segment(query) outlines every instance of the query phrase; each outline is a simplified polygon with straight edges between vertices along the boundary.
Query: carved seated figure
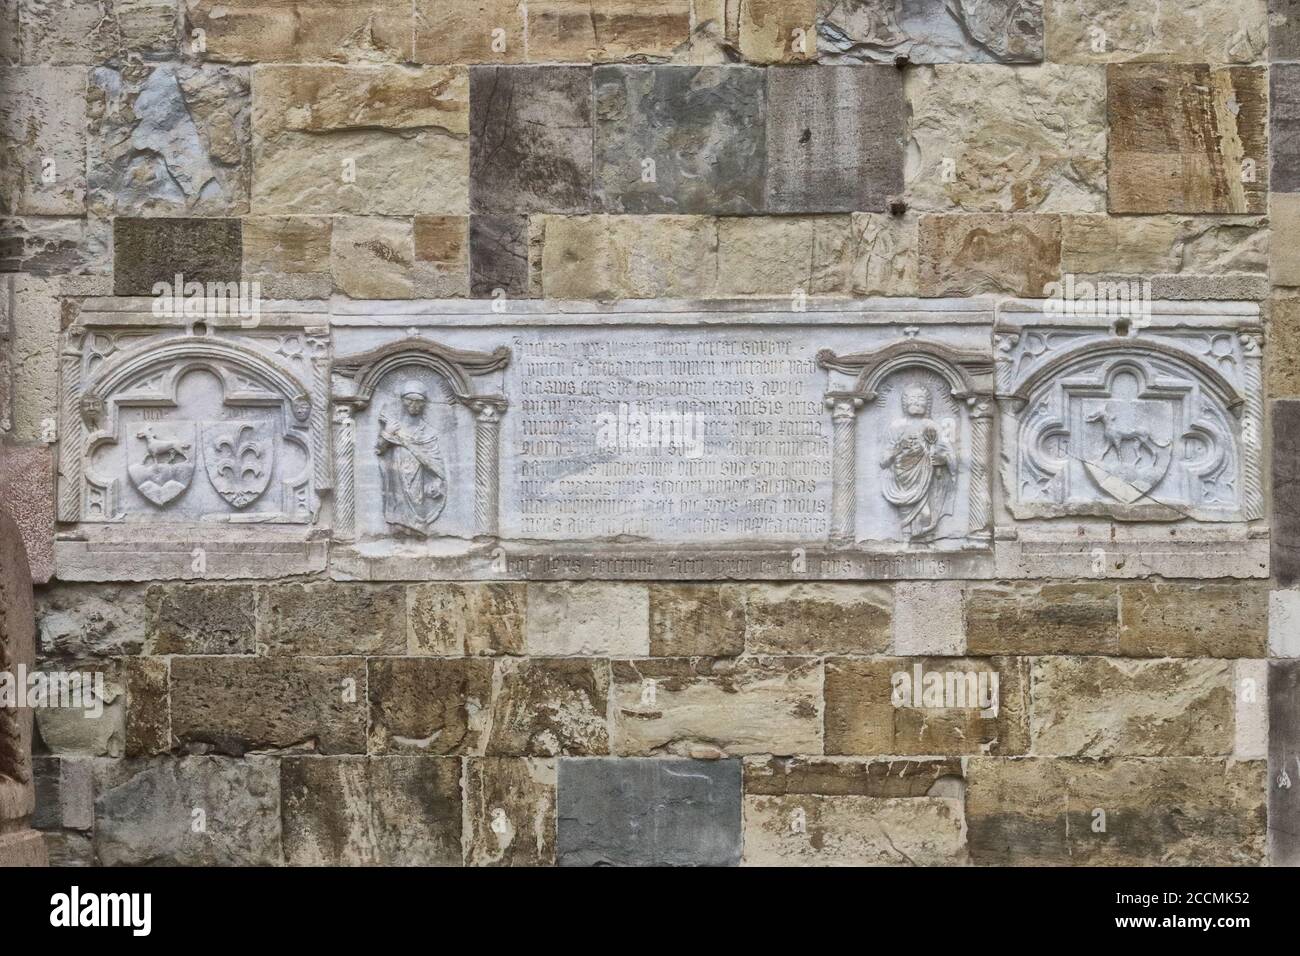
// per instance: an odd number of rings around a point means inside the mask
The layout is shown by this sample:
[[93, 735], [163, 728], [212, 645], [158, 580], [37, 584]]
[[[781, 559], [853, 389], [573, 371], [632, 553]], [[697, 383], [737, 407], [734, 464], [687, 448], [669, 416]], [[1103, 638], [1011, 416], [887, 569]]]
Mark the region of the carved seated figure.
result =
[[426, 537], [445, 507], [447, 494], [447, 471], [441, 455], [438, 436], [424, 418], [428, 400], [427, 391], [421, 383], [413, 380], [404, 383], [400, 397], [402, 410], [396, 421], [390, 419], [390, 412], [381, 412], [378, 419], [379, 431], [376, 450], [380, 466], [385, 520], [393, 530]]
[[929, 388], [923, 385], [909, 385], [903, 389], [901, 396], [901, 415], [890, 424], [885, 440], [887, 452], [880, 462], [885, 471], [883, 490], [884, 498], [900, 510], [903, 536], [909, 542], [929, 541], [937, 536], [941, 519], [953, 514], [956, 485], [956, 452], [952, 444], [944, 438], [938, 425], [931, 417], [932, 397]]

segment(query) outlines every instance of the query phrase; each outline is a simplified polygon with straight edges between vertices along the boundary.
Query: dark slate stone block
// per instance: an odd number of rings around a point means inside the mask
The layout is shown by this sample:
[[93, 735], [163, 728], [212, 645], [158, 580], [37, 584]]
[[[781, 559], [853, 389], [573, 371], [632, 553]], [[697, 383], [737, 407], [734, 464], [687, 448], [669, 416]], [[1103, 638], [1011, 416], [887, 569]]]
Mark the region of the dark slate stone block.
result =
[[884, 211], [889, 196], [901, 193], [903, 182], [904, 108], [900, 70], [883, 66], [820, 66], [815, 68], [771, 67], [768, 72], [767, 156], [768, 160], [767, 211], [779, 213], [863, 211]]
[[1275, 64], [1270, 67], [1269, 109], [1272, 169], [1270, 183], [1274, 192], [1300, 192], [1300, 64]]
[[470, 71], [470, 209], [476, 213], [586, 213], [591, 207], [592, 154], [591, 67], [549, 66], [472, 67]]
[[595, 114], [595, 189], [598, 208], [609, 213], [745, 214], [762, 211], [764, 199], [766, 94], [763, 69], [743, 66], [617, 66], [596, 67], [594, 78]]
[[1044, 25], [1042, 0], [987, 0], [981, 3], [953, 3], [942, 0], [912, 0], [905, 4], [875, 0], [819, 0], [817, 23], [819, 55], [822, 63], [856, 62], [893, 63], [897, 57], [905, 57], [913, 63], [982, 62], [1021, 63], [1039, 62], [1043, 59]]
[[176, 274], [182, 274], [185, 282], [239, 282], [242, 274], [242, 237], [241, 220], [233, 218], [117, 218], [114, 222], [114, 290], [116, 295], [150, 295], [156, 282], [174, 283]]
[[491, 298], [498, 287], [509, 297], [527, 297], [529, 282], [529, 221], [527, 215], [472, 215], [469, 224], [470, 296], [477, 298]]
[[1273, 518], [1271, 541], [1271, 566], [1274, 575], [1281, 586], [1288, 587], [1300, 580], [1300, 400], [1292, 399], [1273, 400], [1272, 421]]
[[1275, 61], [1300, 59], [1300, 0], [1268, 0], [1269, 18], [1269, 55], [1271, 60]]
[[741, 855], [741, 760], [735, 759], [708, 761], [681, 759], [592, 758], [560, 760], [558, 775], [557, 859], [562, 866], [607, 865], [737, 865]]
[[1269, 782], [1268, 814], [1270, 849], [1270, 861], [1273, 865], [1300, 866], [1300, 659], [1270, 661], [1269, 666], [1268, 696], [1269, 702]]

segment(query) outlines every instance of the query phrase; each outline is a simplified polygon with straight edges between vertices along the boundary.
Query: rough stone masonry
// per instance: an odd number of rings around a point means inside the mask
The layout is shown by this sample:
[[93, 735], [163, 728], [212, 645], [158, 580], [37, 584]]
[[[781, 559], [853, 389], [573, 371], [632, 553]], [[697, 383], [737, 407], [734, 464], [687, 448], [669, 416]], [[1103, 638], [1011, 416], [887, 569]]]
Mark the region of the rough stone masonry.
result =
[[[45, 698], [0, 708], [0, 859], [57, 865], [226, 864], [646, 865], [1300, 864], [1300, 9], [1288, 0], [660, 0], [0, 0], [0, 505], [2, 691], [22, 668], [95, 686], [93, 708]], [[21, 598], [20, 539], [35, 586], [34, 612]]]

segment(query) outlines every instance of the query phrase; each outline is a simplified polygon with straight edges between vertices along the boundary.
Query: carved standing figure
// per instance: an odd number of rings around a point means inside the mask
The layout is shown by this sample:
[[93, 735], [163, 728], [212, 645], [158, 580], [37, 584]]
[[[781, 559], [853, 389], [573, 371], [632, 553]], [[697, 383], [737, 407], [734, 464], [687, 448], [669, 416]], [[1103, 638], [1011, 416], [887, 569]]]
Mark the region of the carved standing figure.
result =
[[447, 493], [447, 472], [441, 456], [438, 436], [424, 418], [428, 398], [426, 389], [417, 380], [404, 383], [400, 397], [402, 410], [398, 421], [390, 421], [387, 412], [381, 412], [378, 418], [379, 432], [376, 448], [381, 470], [384, 516], [389, 525], [422, 536], [427, 536], [445, 506]]
[[956, 452], [952, 444], [944, 438], [939, 427], [931, 417], [932, 397], [930, 389], [923, 385], [909, 385], [903, 389], [901, 397], [902, 414], [890, 424], [886, 437], [887, 454], [881, 459], [881, 468], [886, 469], [883, 492], [885, 499], [901, 511], [903, 535], [909, 541], [924, 541], [935, 537], [942, 518], [953, 514], [956, 485]]

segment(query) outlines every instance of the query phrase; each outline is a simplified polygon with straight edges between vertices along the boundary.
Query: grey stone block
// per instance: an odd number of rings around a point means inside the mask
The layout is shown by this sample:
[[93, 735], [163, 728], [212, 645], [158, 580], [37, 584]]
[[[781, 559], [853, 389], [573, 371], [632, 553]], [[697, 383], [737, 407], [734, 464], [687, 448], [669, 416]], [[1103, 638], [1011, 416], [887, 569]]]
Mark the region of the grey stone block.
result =
[[607, 213], [695, 213], [740, 214], [761, 211], [764, 202], [766, 93], [762, 69], [739, 66], [616, 66], [597, 67], [594, 74], [595, 122], [595, 192], [598, 208]]
[[1273, 61], [1300, 59], [1300, 0], [1268, 0], [1269, 22], [1269, 57]]
[[527, 215], [474, 215], [469, 218], [469, 247], [470, 293], [474, 298], [492, 298], [496, 289], [501, 289], [508, 297], [527, 297], [529, 282], [529, 223]]
[[1276, 192], [1300, 192], [1300, 63], [1274, 64], [1269, 69], [1269, 108], [1271, 152], [1271, 189]]
[[558, 861], [563, 866], [606, 865], [736, 865], [741, 856], [741, 760], [720, 760], [596, 758], [560, 760], [558, 782]]
[[1271, 567], [1281, 587], [1288, 587], [1300, 580], [1300, 400], [1292, 399], [1274, 400], [1272, 409], [1273, 503], [1273, 516], [1271, 540]]
[[240, 220], [231, 218], [119, 218], [114, 221], [114, 261], [115, 295], [151, 295], [155, 283], [164, 282], [173, 284], [178, 273], [184, 276], [184, 282], [238, 282], [242, 274], [242, 232]]
[[1276, 660], [1269, 662], [1268, 696], [1269, 706], [1268, 811], [1270, 860], [1273, 865], [1300, 866], [1300, 660]]
[[904, 104], [900, 71], [890, 66], [824, 66], [816, 68], [776, 67], [768, 69], [767, 180], [766, 199], [767, 212], [780, 213], [863, 211], [884, 211], [889, 198], [902, 192], [903, 172]]
[[586, 213], [591, 207], [592, 155], [591, 70], [588, 66], [548, 66], [472, 67], [470, 71], [470, 210], [476, 213]]
[[919, 64], [966, 62], [1030, 63], [1043, 60], [1044, 36], [1043, 6], [1041, 0], [990, 0], [980, 3], [954, 3], [943, 0], [909, 0], [905, 4], [890, 0], [819, 0], [817, 23], [819, 55], [823, 63], [857, 62], [892, 63], [900, 56]]

